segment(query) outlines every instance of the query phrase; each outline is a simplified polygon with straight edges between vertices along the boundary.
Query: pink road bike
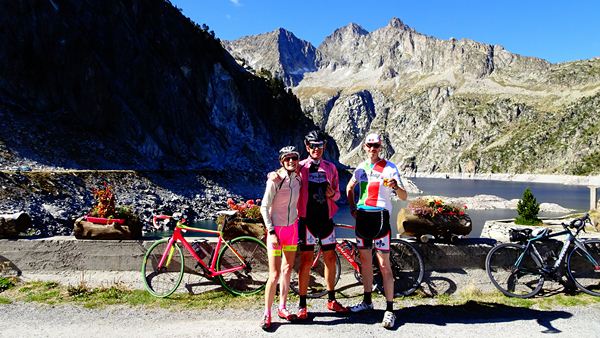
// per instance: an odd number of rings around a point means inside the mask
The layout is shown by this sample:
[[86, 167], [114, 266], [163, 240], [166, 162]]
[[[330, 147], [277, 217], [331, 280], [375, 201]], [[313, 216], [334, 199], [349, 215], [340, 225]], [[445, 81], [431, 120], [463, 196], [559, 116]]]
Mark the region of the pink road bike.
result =
[[[156, 241], [147, 251], [143, 259], [141, 270], [143, 281], [148, 292], [157, 297], [168, 297], [176, 291], [181, 283], [185, 271], [198, 274], [197, 267], [201, 269], [200, 273], [209, 279], [217, 279], [225, 289], [235, 295], [248, 295], [257, 293], [264, 289], [269, 273], [268, 261], [266, 245], [256, 238], [247, 236], [240, 236], [227, 241], [223, 239], [221, 230], [227, 223], [232, 221], [236, 211], [220, 212], [226, 216], [223, 227], [216, 230], [212, 230], [188, 226], [185, 219], [166, 215], [154, 215], [153, 222], [156, 227], [156, 220], [175, 219], [177, 223], [171, 237]], [[210, 254], [205, 256], [210, 260], [207, 264], [183, 235], [188, 231], [217, 235], [217, 241], [216, 245]], [[184, 256], [182, 247], [186, 249], [188, 255]], [[186, 258], [193, 263], [186, 265]]]
[[[394, 279], [394, 297], [410, 295], [420, 287], [424, 274], [423, 260], [417, 248], [407, 240], [393, 238], [391, 242], [390, 251], [390, 261]], [[336, 257], [335, 277], [334, 284], [338, 283], [341, 273], [341, 257], [349, 263], [355, 278], [358, 282], [362, 283], [362, 277], [360, 273], [360, 255], [356, 243], [345, 239], [336, 243], [335, 251]], [[325, 274], [325, 266], [320, 246], [315, 246], [315, 253], [311, 269], [307, 293], [307, 298], [319, 298], [327, 294]], [[383, 293], [383, 280], [380, 272], [377, 258], [373, 249], [373, 270], [374, 274], [373, 289]], [[299, 260], [298, 254], [296, 262], [292, 275], [290, 287], [295, 293], [299, 294], [298, 276]], [[337, 224], [336, 228], [354, 229], [353, 225]]]

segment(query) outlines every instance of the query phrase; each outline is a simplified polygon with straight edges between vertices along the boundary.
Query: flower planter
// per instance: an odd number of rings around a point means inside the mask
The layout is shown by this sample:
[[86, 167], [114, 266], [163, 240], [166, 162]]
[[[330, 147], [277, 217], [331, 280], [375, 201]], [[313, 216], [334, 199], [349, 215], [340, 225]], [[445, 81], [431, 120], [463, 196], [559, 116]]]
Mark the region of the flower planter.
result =
[[108, 218], [104, 218], [88, 216], [84, 216], [83, 219], [85, 221], [97, 224], [117, 224], [121, 225], [125, 224], [125, 219]]
[[467, 214], [459, 215], [437, 215], [433, 217], [425, 217], [413, 214], [407, 209], [402, 208], [399, 213], [397, 220], [397, 228], [399, 234], [407, 236], [413, 236], [418, 238], [423, 235], [432, 235], [439, 239], [450, 240], [454, 237], [460, 235], [468, 235], [472, 229], [472, 223], [470, 218]]
[[78, 239], [120, 240], [127, 239], [141, 239], [142, 235], [142, 228], [141, 224], [125, 224], [125, 220], [121, 219], [115, 219], [97, 218], [84, 216], [77, 219], [74, 226], [74, 236]]
[[218, 230], [223, 232], [223, 239], [229, 240], [239, 236], [249, 236], [257, 238], [263, 240], [266, 235], [266, 229], [263, 223], [259, 221], [252, 220], [246, 219], [238, 218], [230, 222], [229, 222], [225, 228], [223, 228], [223, 224], [218, 224]]

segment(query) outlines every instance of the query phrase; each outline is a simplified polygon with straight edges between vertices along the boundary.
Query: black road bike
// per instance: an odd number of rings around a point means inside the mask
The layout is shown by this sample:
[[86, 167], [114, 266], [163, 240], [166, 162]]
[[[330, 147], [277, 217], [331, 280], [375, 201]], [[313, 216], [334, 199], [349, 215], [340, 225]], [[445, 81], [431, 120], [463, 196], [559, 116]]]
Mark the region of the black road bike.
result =
[[[551, 233], [550, 229], [545, 228], [532, 235], [531, 229], [511, 229], [510, 233], [511, 241], [516, 243], [501, 243], [492, 248], [486, 258], [485, 266], [488, 275], [495, 287], [505, 295], [511, 297], [526, 298], [534, 296], [539, 293], [543, 286], [545, 280], [552, 280], [564, 284], [563, 278], [565, 275], [582, 291], [591, 295], [600, 296], [600, 239], [592, 239], [582, 240], [577, 238], [581, 231], [585, 231], [585, 225], [592, 222], [586, 213], [583, 217], [575, 219], [568, 224], [562, 223], [564, 230], [556, 233]], [[565, 236], [557, 255], [557, 245], [551, 245], [562, 243], [553, 239], [559, 236]]]

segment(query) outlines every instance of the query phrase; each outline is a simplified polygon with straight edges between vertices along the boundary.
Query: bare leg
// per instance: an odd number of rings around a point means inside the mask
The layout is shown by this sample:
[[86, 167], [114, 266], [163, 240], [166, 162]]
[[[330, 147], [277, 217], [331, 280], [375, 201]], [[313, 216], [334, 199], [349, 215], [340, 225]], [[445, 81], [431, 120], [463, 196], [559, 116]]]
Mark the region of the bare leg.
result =
[[[383, 281], [384, 291], [385, 297], [387, 302], [393, 301], [394, 297], [394, 284], [393, 275], [391, 267], [389, 252], [378, 251], [377, 256], [379, 263]], [[372, 272], [371, 275], [372, 278]]]
[[280, 308], [286, 308], [287, 297], [289, 292], [290, 286], [290, 282], [291, 274], [295, 259], [296, 251], [283, 251], [283, 259], [281, 267], [280, 286]]
[[325, 274], [327, 290], [330, 291], [334, 291], [335, 289], [336, 262], [335, 250], [329, 250], [327, 251], [323, 251], [323, 255], [325, 267]]
[[268, 254], [269, 264], [269, 276], [268, 280], [266, 284], [265, 297], [265, 314], [271, 314], [271, 308], [274, 300], [276, 289], [276, 285], [278, 281], [280, 273], [281, 260], [281, 256], [273, 256], [273, 250], [269, 250]]
[[299, 278], [299, 292], [301, 296], [306, 296], [308, 287], [308, 283], [310, 278], [310, 271], [312, 266], [313, 260], [314, 255], [312, 250], [308, 251], [301, 251], [300, 254], [301, 257], [300, 262], [300, 266], [298, 270]]
[[363, 286], [364, 292], [372, 292], [373, 277], [372, 254], [372, 249], [359, 249], [361, 264], [361, 273], [363, 282]]

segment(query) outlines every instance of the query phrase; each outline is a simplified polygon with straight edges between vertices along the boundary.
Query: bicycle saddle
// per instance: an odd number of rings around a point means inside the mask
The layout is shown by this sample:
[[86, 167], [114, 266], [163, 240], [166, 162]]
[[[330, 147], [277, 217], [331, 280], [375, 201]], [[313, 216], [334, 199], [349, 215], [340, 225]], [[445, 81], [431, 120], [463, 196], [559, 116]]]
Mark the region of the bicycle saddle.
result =
[[544, 237], [548, 236], [551, 232], [552, 231], [548, 228], [544, 228], [542, 229], [537, 230], [533, 233], [533, 237]]

